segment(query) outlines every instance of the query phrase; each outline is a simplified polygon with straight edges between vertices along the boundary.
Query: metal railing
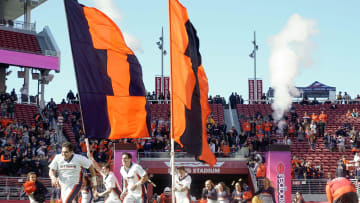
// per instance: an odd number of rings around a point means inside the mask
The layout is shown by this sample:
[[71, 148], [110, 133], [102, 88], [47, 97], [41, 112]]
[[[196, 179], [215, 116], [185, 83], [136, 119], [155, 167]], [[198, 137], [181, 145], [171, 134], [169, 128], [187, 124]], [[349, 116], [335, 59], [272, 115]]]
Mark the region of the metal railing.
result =
[[[23, 189], [23, 185], [26, 181], [26, 177], [10, 177], [4, 176], [0, 178], [0, 200], [24, 200], [29, 198], [26, 196], [21, 196], [22, 191]], [[53, 199], [57, 199], [53, 195], [55, 188], [52, 187], [50, 178], [39, 178], [39, 181], [44, 184], [44, 185], [48, 190], [46, 197], [47, 200]], [[101, 192], [105, 191], [105, 187], [102, 181], [102, 177], [97, 177], [97, 191]], [[103, 199], [104, 198], [100, 198], [99, 200]]]
[[[320, 98], [316, 100], [320, 103], [318, 104], [324, 104], [325, 102], [329, 102], [335, 104], [359, 104], [360, 102], [360, 100], [356, 98], [348, 100], [334, 100], [322, 99]], [[272, 98], [268, 98], [270, 99], [262, 100], [244, 100], [244, 103], [242, 104], [255, 104], [253, 103], [262, 104], [270, 104], [274, 103], [274, 99]], [[170, 100], [164, 99], [166, 100], [152, 99], [147, 99], [148, 102], [152, 104], [170, 104]], [[292, 98], [292, 103], [300, 103], [304, 100], [301, 98]], [[311, 105], [312, 99], [310, 99], [308, 100], [310, 104], [308, 105]]]
[[[170, 158], [170, 152], [138, 152], [138, 159], [147, 158]], [[241, 151], [241, 150], [236, 151], [238, 152], [233, 152], [225, 153], [225, 154], [222, 152], [214, 153], [217, 158], [244, 158], [244, 156]], [[175, 158], [194, 158], [194, 155], [189, 154], [186, 152], [175, 152]]]
[[11, 29], [24, 30], [34, 32], [36, 32], [36, 23], [26, 23], [23, 21], [14, 21], [10, 20], [0, 19], [0, 26], [3, 27]]
[[[292, 194], [294, 194], [298, 191], [299, 191], [303, 194], [326, 194], [326, 185], [328, 181], [328, 179], [292, 179], [291, 182], [291, 190]], [[350, 180], [355, 186], [357, 193], [359, 194], [360, 189], [358, 181], [355, 179], [350, 179]], [[257, 178], [257, 184], [258, 188], [263, 187], [262, 179]]]

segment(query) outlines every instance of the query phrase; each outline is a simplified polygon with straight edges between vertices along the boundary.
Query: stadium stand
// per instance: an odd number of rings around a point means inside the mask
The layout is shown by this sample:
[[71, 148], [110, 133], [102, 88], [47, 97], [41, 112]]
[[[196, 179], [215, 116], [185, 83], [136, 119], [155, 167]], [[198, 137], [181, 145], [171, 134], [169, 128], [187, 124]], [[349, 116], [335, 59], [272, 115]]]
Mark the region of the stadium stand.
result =
[[35, 53], [40, 54], [42, 53], [36, 37], [35, 35], [18, 32], [16, 32], [5, 30], [1, 30], [0, 28], [0, 47], [11, 50], [14, 50], [24, 52]]
[[224, 112], [222, 104], [209, 104], [210, 108], [212, 112], [212, 116], [215, 122], [219, 124], [224, 124]]
[[[291, 151], [292, 155], [299, 158], [303, 158], [307, 161], [311, 161], [314, 166], [318, 166], [322, 165], [325, 174], [329, 173], [335, 174], [337, 166], [337, 162], [344, 156], [348, 160], [353, 160], [353, 154], [349, 144], [349, 137], [345, 137], [346, 153], [340, 153], [336, 148], [334, 152], [330, 152], [329, 149], [325, 148], [324, 141], [319, 137], [316, 142], [316, 151], [311, 151], [309, 143], [305, 141], [299, 142], [296, 138], [292, 138]], [[360, 118], [346, 118], [346, 112], [350, 109], [360, 108], [360, 104], [337, 104], [335, 109], [331, 109], [332, 104], [305, 105], [294, 104], [292, 105], [299, 118], [303, 119], [302, 117], [306, 111], [309, 116], [313, 113], [319, 115], [322, 110], [328, 115], [326, 125], [325, 132], [328, 132], [330, 135], [335, 134], [337, 129], [345, 124], [348, 124], [356, 129], [359, 129], [360, 123]], [[270, 104], [247, 104], [239, 105], [236, 106], [238, 114], [247, 117], [252, 117], [259, 113], [265, 117], [269, 116], [272, 112]], [[271, 136], [271, 139], [275, 139], [282, 143], [283, 136], [277, 134]], [[286, 116], [290, 117], [290, 113]]]
[[57, 105], [57, 114], [59, 115], [63, 113], [65, 109], [66, 110], [69, 111], [68, 119], [65, 119], [69, 122], [64, 122], [63, 127], [63, 132], [64, 134], [70, 142], [72, 142], [76, 147], [76, 137], [73, 131], [72, 126], [70, 122], [73, 118], [74, 117], [73, 112], [80, 112], [80, 108], [78, 104], [61, 104]]
[[18, 121], [25, 121], [26, 124], [30, 126], [35, 122], [34, 117], [34, 116], [38, 111], [37, 106], [35, 105], [17, 104], [16, 105], [16, 111], [15, 116]]

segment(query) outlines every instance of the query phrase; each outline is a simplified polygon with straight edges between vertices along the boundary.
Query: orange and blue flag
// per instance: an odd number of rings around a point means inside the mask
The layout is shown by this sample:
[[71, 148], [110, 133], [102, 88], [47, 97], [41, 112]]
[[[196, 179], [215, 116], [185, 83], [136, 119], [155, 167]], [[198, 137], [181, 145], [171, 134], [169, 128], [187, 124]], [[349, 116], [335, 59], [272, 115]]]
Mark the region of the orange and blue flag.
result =
[[203, 67], [201, 61], [201, 56], [199, 50], [199, 41], [196, 30], [190, 21], [185, 7], [180, 4], [178, 0], [169, 0], [170, 42], [170, 46], [171, 54], [170, 58], [171, 62], [171, 81], [172, 107], [172, 112], [173, 140], [183, 146], [188, 153], [193, 154], [199, 159], [207, 163], [212, 166], [216, 163], [216, 159], [209, 147], [207, 140], [206, 122], [211, 111], [208, 102], [208, 81]]
[[112, 20], [96, 8], [87, 7], [78, 3], [77, 0], [64, 0], [66, 12], [71, 45], [80, 101], [81, 108], [86, 137], [91, 138], [105, 138], [112, 139], [148, 137], [150, 134], [150, 114], [147, 106], [145, 97], [146, 93], [142, 77], [142, 69], [137, 58], [132, 51], [126, 44], [123, 36], [120, 30]]

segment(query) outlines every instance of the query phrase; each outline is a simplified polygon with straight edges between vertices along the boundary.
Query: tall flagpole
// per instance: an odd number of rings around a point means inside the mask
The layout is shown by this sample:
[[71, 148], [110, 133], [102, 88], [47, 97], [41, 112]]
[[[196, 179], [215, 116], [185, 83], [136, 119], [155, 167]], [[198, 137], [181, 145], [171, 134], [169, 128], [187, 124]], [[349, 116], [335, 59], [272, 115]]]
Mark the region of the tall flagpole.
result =
[[171, 129], [170, 133], [171, 137], [171, 146], [170, 161], [172, 184], [172, 203], [175, 203], [175, 191], [174, 193], [175, 187], [175, 163], [174, 140], [174, 127], [173, 120], [174, 122], [173, 115], [173, 101], [174, 93], [172, 88], [173, 86], [173, 80], [172, 75], [173, 77], [172, 60], [172, 41], [171, 32], [172, 34], [171, 28], [171, 24], [170, 26], [171, 20], [171, 16], [170, 12], [171, 12], [170, 6], [170, 2], [171, 0], [168, 1], [169, 13], [169, 33], [170, 44], [169, 42], [170, 48], [170, 82], [171, 86], [170, 99], [170, 121]]
[[[76, 78], [76, 82], [78, 93], [79, 104], [80, 112], [82, 120], [82, 124], [83, 132], [85, 136], [85, 140], [87, 151], [87, 155], [89, 159], [90, 157], [90, 149], [88, 137], [87, 138], [86, 132], [84, 120], [84, 118], [81, 105], [81, 98], [79, 88], [78, 79], [77, 81], [78, 76], [75, 65], [75, 60], [73, 60], [73, 65]], [[66, 20], [67, 26], [69, 28], [68, 32], [70, 38], [70, 32], [72, 32], [71, 28], [69, 26], [68, 20]], [[65, 12], [67, 12], [67, 9], [65, 9]], [[64, 4], [65, 6], [65, 2], [64, 0]], [[67, 17], [68, 19], [68, 15], [66, 15]]]

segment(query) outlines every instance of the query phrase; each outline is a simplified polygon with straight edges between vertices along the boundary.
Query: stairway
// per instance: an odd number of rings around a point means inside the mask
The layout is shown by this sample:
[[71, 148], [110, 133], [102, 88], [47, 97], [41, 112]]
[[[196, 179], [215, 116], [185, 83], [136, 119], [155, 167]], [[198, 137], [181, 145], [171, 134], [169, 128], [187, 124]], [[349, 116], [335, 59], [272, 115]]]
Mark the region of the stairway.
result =
[[238, 116], [237, 111], [236, 109], [232, 109], [228, 106], [225, 106], [224, 109], [224, 116], [225, 124], [227, 125], [227, 129], [230, 130], [233, 125], [239, 134], [240, 132], [240, 127], [239, 120]]

